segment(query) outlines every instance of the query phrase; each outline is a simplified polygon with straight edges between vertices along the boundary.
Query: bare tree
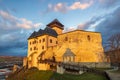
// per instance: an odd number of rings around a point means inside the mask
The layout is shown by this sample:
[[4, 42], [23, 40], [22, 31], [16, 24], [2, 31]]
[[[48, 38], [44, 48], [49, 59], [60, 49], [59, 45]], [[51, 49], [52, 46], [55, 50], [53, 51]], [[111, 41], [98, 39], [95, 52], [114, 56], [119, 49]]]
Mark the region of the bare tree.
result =
[[113, 35], [108, 39], [107, 44], [106, 48], [107, 47], [109, 47], [109, 50], [116, 50], [120, 49], [120, 33], [118, 33]]
[[106, 46], [107, 48], [108, 46], [108, 52], [111, 54], [109, 54], [111, 62], [116, 63], [120, 63], [120, 33], [119, 33], [112, 35], [108, 40]]

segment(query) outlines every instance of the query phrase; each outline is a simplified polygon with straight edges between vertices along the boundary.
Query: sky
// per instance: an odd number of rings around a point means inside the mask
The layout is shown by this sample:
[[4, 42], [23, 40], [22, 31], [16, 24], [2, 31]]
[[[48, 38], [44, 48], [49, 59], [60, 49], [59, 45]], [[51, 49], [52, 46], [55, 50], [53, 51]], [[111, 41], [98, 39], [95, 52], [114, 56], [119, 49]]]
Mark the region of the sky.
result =
[[118, 33], [120, 33], [120, 0], [0, 0], [0, 55], [9, 56], [26, 56], [27, 54], [27, 39], [33, 31], [36, 31], [40, 29], [44, 29], [48, 23], [55, 19], [58, 19], [63, 25], [64, 23], [65, 28], [63, 32], [66, 32], [78, 29], [83, 30], [98, 32], [101, 32], [103, 40], [103, 45], [111, 35]]

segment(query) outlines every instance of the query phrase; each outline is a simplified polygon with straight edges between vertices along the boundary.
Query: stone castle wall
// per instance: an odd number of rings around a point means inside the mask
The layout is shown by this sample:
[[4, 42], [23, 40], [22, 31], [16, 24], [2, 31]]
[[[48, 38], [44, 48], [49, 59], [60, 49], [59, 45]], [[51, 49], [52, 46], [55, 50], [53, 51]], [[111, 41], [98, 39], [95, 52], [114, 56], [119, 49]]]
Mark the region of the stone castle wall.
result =
[[[57, 46], [48, 48], [45, 54], [45, 58], [49, 58], [48, 59], [52, 58], [53, 55], [55, 55], [57, 61], [63, 61], [63, 55], [68, 47], [69, 48], [70, 48], [72, 52], [76, 55], [75, 58], [75, 62], [105, 62], [105, 58], [103, 49], [102, 45], [102, 41], [101, 34], [99, 33], [88, 32], [78, 31], [72, 31], [74, 32], [70, 32], [63, 34], [59, 35], [58, 38], [58, 44]], [[88, 38], [89, 35], [89, 40]]]
[[[33, 66], [37, 67], [41, 69], [40, 65], [41, 66], [45, 66], [46, 67], [45, 69], [49, 67], [47, 65], [39, 64], [38, 61], [38, 56], [44, 51], [43, 57], [45, 58], [43, 59], [52, 59], [53, 56], [55, 56], [56, 61], [64, 62], [63, 56], [67, 48], [68, 48], [75, 54], [75, 58], [74, 62], [78, 63], [81, 62], [85, 63], [87, 65], [90, 63], [91, 63], [91, 66], [99, 66], [104, 64], [102, 63], [101, 65], [100, 63], [96, 64], [94, 63], [99, 62], [106, 62], [104, 52], [102, 45], [102, 41], [101, 34], [99, 33], [85, 31], [79, 30], [74, 30], [76, 31], [69, 32], [62, 34], [58, 35], [58, 37], [57, 38], [50, 36], [46, 35], [37, 37], [37, 39], [32, 38], [34, 39], [32, 39], [28, 40], [28, 65], [29, 67], [33, 67]], [[36, 47], [36, 50], [31, 51], [31, 46], [32, 48]], [[34, 42], [35, 40], [37, 41], [36, 43], [38, 44], [33, 44], [29, 42]], [[43, 39], [45, 39], [44, 43], [43, 40]], [[52, 43], [49, 41], [52, 40]], [[44, 49], [41, 47], [44, 46]], [[88, 61], [88, 64], [87, 63]]]

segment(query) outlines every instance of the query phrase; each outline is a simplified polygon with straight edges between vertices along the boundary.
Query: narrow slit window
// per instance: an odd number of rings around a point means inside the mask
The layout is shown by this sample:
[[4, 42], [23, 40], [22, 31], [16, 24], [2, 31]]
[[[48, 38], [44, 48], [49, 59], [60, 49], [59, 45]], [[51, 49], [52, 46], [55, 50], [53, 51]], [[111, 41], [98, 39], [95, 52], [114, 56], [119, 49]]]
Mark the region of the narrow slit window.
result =
[[41, 40], [39, 40], [39, 43], [41, 43]]
[[44, 46], [42, 46], [42, 49], [44, 49]]
[[90, 36], [88, 34], [87, 38], [90, 42]]
[[43, 38], [43, 42], [45, 42], [45, 38]]
[[52, 43], [52, 39], [50, 39], [50, 43]]
[[68, 37], [65, 37], [65, 41], [68, 41]]

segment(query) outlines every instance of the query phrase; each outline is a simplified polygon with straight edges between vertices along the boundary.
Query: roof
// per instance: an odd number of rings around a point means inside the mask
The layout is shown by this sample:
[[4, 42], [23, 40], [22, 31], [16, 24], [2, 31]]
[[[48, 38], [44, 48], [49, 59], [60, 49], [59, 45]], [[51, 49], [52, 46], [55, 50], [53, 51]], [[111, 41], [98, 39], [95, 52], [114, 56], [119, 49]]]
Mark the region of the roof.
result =
[[72, 49], [67, 48], [65, 54], [64, 52], [63, 56], [75, 56], [75, 54], [70, 50]]
[[47, 51], [42, 51], [39, 55], [38, 57], [42, 57], [45, 53]]
[[63, 29], [64, 26], [59, 20], [55, 19], [53, 21], [46, 25], [49, 27], [53, 27], [51, 25], [55, 24], [59, 25], [59, 28]]
[[86, 32], [93, 33], [97, 34], [95, 33], [102, 34], [99, 32], [88, 31], [76, 29], [76, 30], [71, 31], [60, 34], [58, 35], [63, 35], [69, 33], [71, 33], [77, 31]]
[[57, 32], [53, 29], [49, 28], [51, 27], [46, 27], [43, 31], [41, 28], [38, 32], [34, 31], [30, 36], [28, 39], [34, 38], [40, 36], [41, 36], [46, 34], [51, 36], [56, 37], [58, 36]]
[[29, 36], [28, 40], [30, 38], [35, 38], [37, 36], [37, 32], [35, 31]]

